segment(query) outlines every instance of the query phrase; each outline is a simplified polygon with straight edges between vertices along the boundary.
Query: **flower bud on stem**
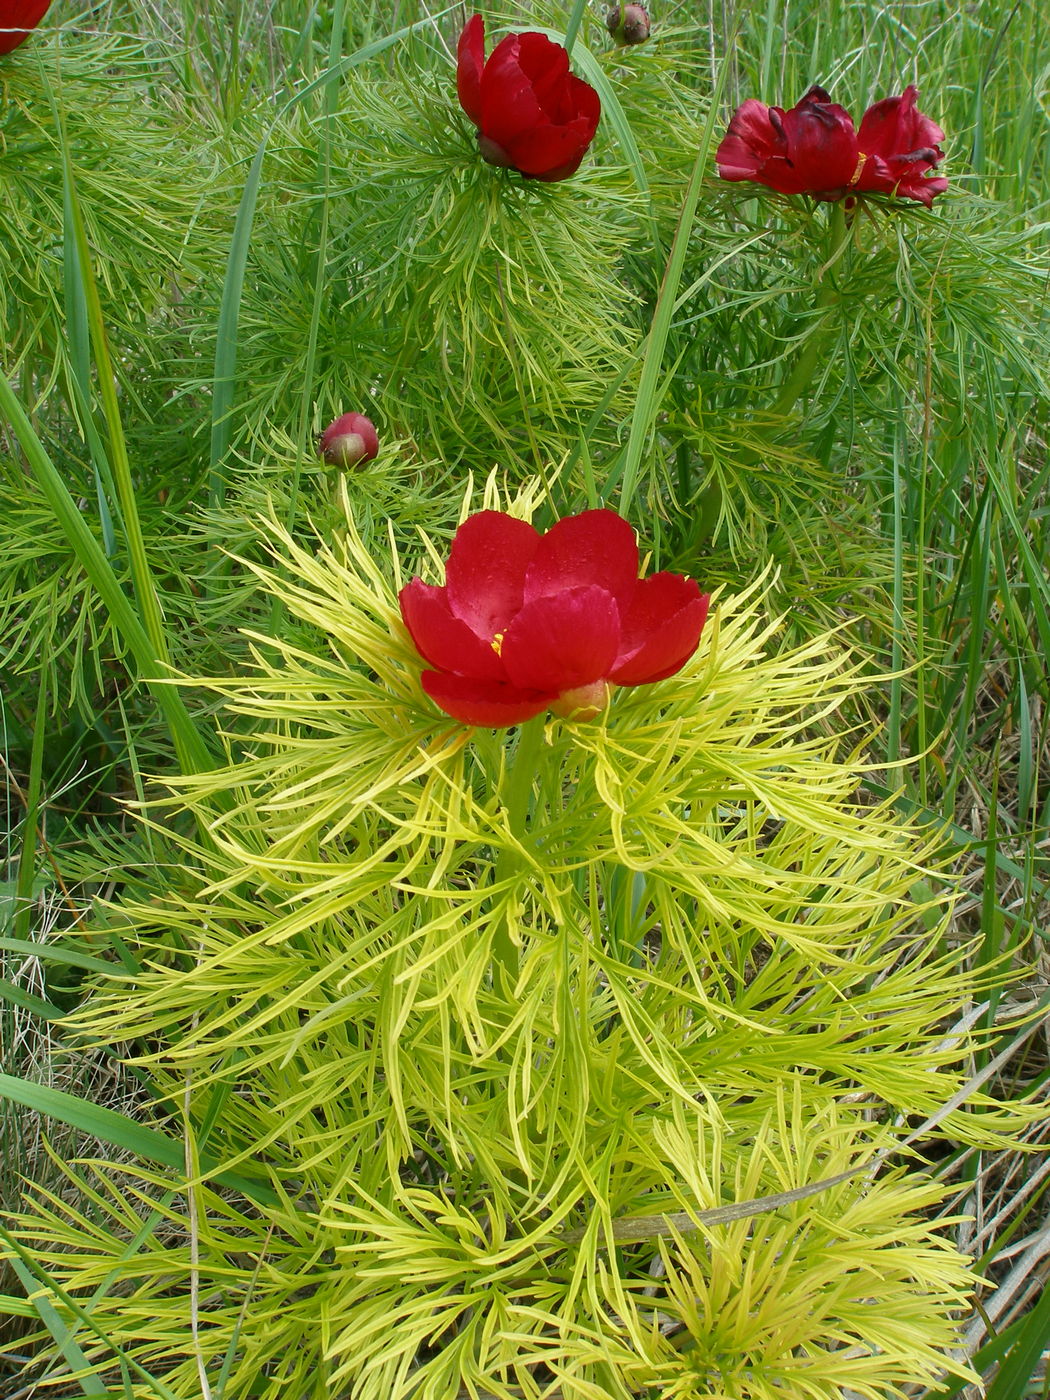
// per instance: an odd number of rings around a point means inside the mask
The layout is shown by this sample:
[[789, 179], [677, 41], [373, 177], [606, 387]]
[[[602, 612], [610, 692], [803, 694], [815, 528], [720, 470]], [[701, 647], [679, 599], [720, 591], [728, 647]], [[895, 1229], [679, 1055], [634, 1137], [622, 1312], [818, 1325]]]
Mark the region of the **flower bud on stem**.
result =
[[606, 15], [606, 26], [611, 36], [618, 44], [630, 46], [642, 43], [650, 36], [650, 21], [648, 13], [641, 4], [631, 3], [609, 9]]

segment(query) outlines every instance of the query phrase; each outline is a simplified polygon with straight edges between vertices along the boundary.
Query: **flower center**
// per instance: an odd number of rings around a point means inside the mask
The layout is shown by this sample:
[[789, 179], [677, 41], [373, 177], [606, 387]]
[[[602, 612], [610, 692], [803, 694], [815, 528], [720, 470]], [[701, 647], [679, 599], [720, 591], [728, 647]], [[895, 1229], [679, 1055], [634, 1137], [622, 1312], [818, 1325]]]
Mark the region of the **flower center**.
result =
[[869, 157], [866, 153], [860, 151], [855, 169], [848, 183], [847, 188], [854, 188], [860, 180], [864, 167]]
[[496, 632], [490, 643], [492, 649], [499, 658], [502, 652], [502, 645], [504, 634], [503, 632]]

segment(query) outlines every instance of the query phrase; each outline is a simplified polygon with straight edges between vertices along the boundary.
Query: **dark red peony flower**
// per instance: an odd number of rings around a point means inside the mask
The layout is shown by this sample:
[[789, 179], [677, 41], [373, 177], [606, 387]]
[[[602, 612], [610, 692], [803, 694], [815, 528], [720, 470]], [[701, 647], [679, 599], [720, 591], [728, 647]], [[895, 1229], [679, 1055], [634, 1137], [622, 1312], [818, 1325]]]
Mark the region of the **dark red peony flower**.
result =
[[49, 7], [51, 0], [0, 0], [0, 54], [8, 53], [20, 45], [41, 21]]
[[443, 586], [428, 585], [416, 576], [400, 593], [401, 613], [419, 653], [434, 668], [421, 673], [424, 690], [446, 713], [467, 724], [497, 728], [517, 724], [550, 709], [564, 717], [590, 720], [604, 708], [612, 685], [643, 685], [674, 675], [696, 650], [710, 602], [694, 580], [664, 571], [639, 580], [637, 543], [632, 527], [614, 511], [599, 509], [563, 519], [543, 536], [526, 522], [493, 510], [471, 515], [458, 529], [452, 543]]
[[877, 191], [914, 199], [930, 206], [934, 197], [947, 188], [947, 179], [925, 177], [944, 156], [938, 145], [945, 135], [937, 125], [916, 110], [917, 89], [910, 85], [901, 96], [884, 99], [867, 110], [858, 133], [849, 114], [820, 87], [814, 87], [789, 111], [748, 99], [736, 112], [715, 156], [721, 178], [732, 181], [748, 180], [763, 184], [785, 194], [806, 194], [822, 200], [837, 200], [851, 194]]
[[562, 180], [576, 172], [595, 133], [600, 116], [600, 101], [592, 86], [570, 73], [567, 50], [537, 32], [514, 33], [502, 39], [486, 62], [484, 52], [484, 19], [475, 13], [464, 27], [458, 45], [457, 88], [461, 107], [478, 129], [478, 143], [484, 158], [493, 164], [513, 168], [523, 175], [548, 182]]
[[320, 438], [319, 449], [326, 462], [332, 465], [349, 467], [372, 460], [378, 454], [378, 437], [374, 426], [368, 418], [358, 413], [345, 413], [335, 420], [328, 426]]

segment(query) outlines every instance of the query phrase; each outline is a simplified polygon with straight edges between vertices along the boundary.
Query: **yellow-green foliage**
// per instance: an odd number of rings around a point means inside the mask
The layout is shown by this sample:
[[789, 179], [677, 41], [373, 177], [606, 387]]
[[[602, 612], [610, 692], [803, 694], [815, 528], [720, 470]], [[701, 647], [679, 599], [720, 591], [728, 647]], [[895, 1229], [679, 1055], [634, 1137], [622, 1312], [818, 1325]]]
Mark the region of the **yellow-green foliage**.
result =
[[[224, 1396], [448, 1400], [461, 1394], [627, 1400], [632, 1396], [839, 1400], [844, 1388], [875, 1400], [952, 1368], [953, 1317], [968, 1291], [966, 1264], [927, 1220], [942, 1190], [907, 1164], [902, 1123], [941, 1109], [962, 1081], [970, 1045], [950, 1028], [970, 999], [957, 954], [943, 951], [929, 894], [932, 843], [857, 792], [862, 763], [831, 733], [837, 707], [857, 683], [830, 636], [777, 656], [778, 623], [763, 619], [761, 590], [720, 600], [694, 659], [670, 681], [618, 692], [602, 722], [525, 727], [517, 737], [463, 729], [432, 708], [396, 607], [397, 562], [367, 552], [349, 517], [344, 535], [304, 544], [266, 525], [276, 562], [259, 577], [301, 626], [296, 644], [258, 636], [254, 676], [214, 684], [227, 706], [230, 761], [224, 772], [188, 779], [153, 811], [159, 826], [181, 805], [198, 823], [180, 839], [188, 863], [155, 872], [144, 893], [109, 911], [143, 968], [100, 987], [79, 1025], [104, 1042], [128, 1042], [170, 1098], [190, 1147], [276, 1190], [280, 1204], [249, 1208], [205, 1183], [186, 1189], [145, 1171], [94, 1167], [95, 1218], [40, 1195], [21, 1232], [53, 1276], [91, 1304], [100, 1332], [160, 1374], [175, 1397], [199, 1397], [202, 1370]], [[785, 1191], [796, 1196], [721, 1224], [699, 1213]], [[993, 1133], [958, 1112], [946, 1117], [956, 1138]], [[77, 1340], [92, 1355], [106, 1352], [81, 1326]]]

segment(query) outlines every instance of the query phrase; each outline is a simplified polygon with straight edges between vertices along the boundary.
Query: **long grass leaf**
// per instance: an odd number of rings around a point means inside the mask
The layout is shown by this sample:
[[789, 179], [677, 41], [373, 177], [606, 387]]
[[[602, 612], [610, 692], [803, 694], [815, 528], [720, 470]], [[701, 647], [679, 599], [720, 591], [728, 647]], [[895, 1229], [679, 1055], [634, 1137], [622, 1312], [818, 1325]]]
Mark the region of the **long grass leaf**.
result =
[[208, 771], [214, 762], [177, 689], [162, 680], [162, 667], [151, 640], [131, 601], [127, 597], [111, 564], [86, 523], [69, 490], [43, 446], [6, 376], [0, 373], [0, 412], [6, 417], [22, 447], [31, 469], [89, 580], [106, 605], [118, 633], [132, 655], [139, 677], [147, 683], [167, 724], [184, 771]]
[[[104, 1140], [150, 1161], [180, 1170], [185, 1166], [185, 1152], [182, 1143], [157, 1130], [136, 1122], [117, 1112], [63, 1091], [0, 1073], [0, 1096], [68, 1124], [94, 1137]], [[221, 1171], [214, 1159], [201, 1157], [201, 1174], [236, 1190], [260, 1204], [277, 1204], [277, 1197], [265, 1186], [236, 1174]]]
[[59, 1020], [64, 1014], [61, 1009], [52, 1003], [13, 984], [7, 979], [0, 978], [0, 1001], [20, 1007], [45, 1020]]
[[34, 1270], [27, 1255], [0, 1225], [0, 1241], [4, 1242], [8, 1263], [24, 1287], [31, 1302], [26, 1304], [26, 1316], [37, 1315], [51, 1334], [59, 1351], [71, 1368], [84, 1395], [104, 1396], [110, 1393], [99, 1379], [89, 1360], [70, 1335], [68, 1327], [47, 1296], [42, 1292], [39, 1266]]
[[[121, 1396], [125, 1400], [132, 1400], [133, 1394], [129, 1382], [129, 1372], [133, 1372], [151, 1389], [158, 1400], [178, 1400], [177, 1396], [161, 1381], [154, 1377], [107, 1336], [77, 1300], [70, 1295], [38, 1265], [29, 1253], [0, 1224], [0, 1237], [13, 1269], [23, 1284], [32, 1303], [73, 1372], [72, 1378], [87, 1396]], [[109, 1348], [114, 1361], [119, 1363], [125, 1379], [125, 1388], [115, 1392], [99, 1381], [97, 1369], [78, 1346], [74, 1335], [43, 1290], [53, 1294], [65, 1309]]]
[[89, 971], [104, 973], [111, 971], [111, 966], [104, 960], [82, 952], [68, 948], [57, 942], [39, 941], [14, 937], [0, 937], [0, 949], [39, 959], [45, 962], [53, 962], [80, 968]]
[[28, 934], [33, 906], [33, 891], [36, 872], [36, 852], [46, 725], [48, 689], [48, 670], [43, 666], [38, 679], [38, 689], [23, 826], [18, 865], [13, 930], [16, 937], [24, 939]]
[[96, 366], [98, 390], [107, 428], [109, 465], [119, 506], [134, 588], [140, 615], [157, 659], [166, 666], [168, 662], [168, 649], [158, 592], [146, 553], [119, 406], [116, 379], [99, 294], [92, 267], [89, 247], [66, 142], [64, 146], [64, 166], [68, 213], [77, 251], [77, 261]]

